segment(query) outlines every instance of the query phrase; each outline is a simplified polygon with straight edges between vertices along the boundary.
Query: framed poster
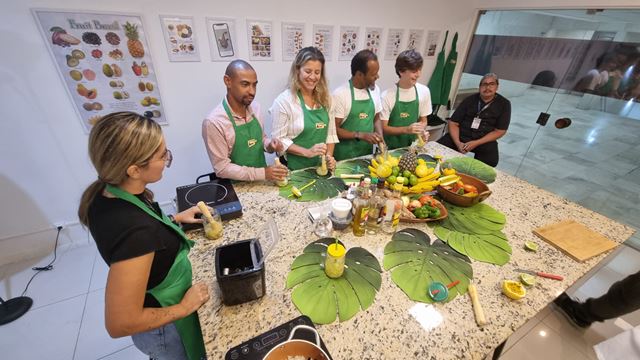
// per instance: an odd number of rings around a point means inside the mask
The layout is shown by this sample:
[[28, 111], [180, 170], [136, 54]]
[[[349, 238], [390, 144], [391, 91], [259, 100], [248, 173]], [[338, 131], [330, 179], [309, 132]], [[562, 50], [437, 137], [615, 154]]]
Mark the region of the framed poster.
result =
[[359, 27], [355, 26], [340, 26], [339, 46], [340, 50], [338, 60], [344, 61], [349, 60], [358, 52], [359, 48], [358, 44], [359, 42]]
[[249, 47], [249, 60], [273, 60], [272, 44], [272, 30], [273, 26], [271, 21], [255, 20], [251, 20], [247, 19], [247, 32]]
[[313, 25], [313, 33], [312, 37], [313, 41], [313, 46], [319, 49], [323, 54], [325, 58], [325, 61], [331, 61], [333, 57], [333, 38], [334, 26], [330, 25]]
[[364, 48], [370, 50], [377, 55], [380, 48], [382, 36], [383, 28], [369, 28], [369, 27], [365, 29], [364, 43]]
[[238, 57], [237, 51], [236, 30], [235, 20], [228, 18], [211, 18], [207, 17], [206, 22], [211, 58], [212, 61], [232, 61]]
[[427, 32], [427, 33], [425, 49], [425, 57], [428, 58], [434, 58], [436, 54], [437, 50], [438, 42], [441, 31], [437, 30], [431, 30]]
[[168, 54], [169, 60], [173, 62], [188, 61], [200, 61], [199, 48], [194, 31], [194, 22], [192, 17], [160, 15], [160, 20], [163, 34]]
[[152, 118], [161, 124], [168, 124], [165, 115], [153, 64], [141, 16], [134, 14], [99, 12], [83, 12], [42, 9], [31, 9], [54, 63], [83, 126], [87, 133], [99, 118], [112, 112], [121, 111], [132, 111]]
[[292, 61], [300, 50], [304, 47], [304, 43], [305, 23], [288, 23], [282, 22], [282, 43], [283, 61]]
[[395, 60], [400, 52], [402, 42], [404, 34], [404, 29], [389, 29], [388, 33], [385, 55], [384, 60]]
[[407, 49], [417, 50], [418, 52], [421, 47], [423, 40], [424, 34], [424, 30], [422, 29], [410, 29], [408, 38]]

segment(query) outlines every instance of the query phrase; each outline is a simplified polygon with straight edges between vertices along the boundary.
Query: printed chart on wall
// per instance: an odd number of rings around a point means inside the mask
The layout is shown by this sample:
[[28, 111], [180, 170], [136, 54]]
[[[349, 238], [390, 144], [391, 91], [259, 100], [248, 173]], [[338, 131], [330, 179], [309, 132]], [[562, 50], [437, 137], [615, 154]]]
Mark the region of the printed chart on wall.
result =
[[404, 34], [404, 29], [389, 29], [388, 33], [386, 50], [384, 60], [395, 60], [400, 52], [402, 41]]
[[300, 50], [303, 48], [304, 41], [305, 25], [304, 23], [282, 23], [282, 37], [283, 61], [292, 61]]
[[192, 17], [172, 16], [161, 15], [160, 20], [162, 27], [163, 34], [168, 53], [169, 60], [173, 62], [188, 61], [200, 61], [199, 49], [197, 44]]
[[133, 111], [152, 118], [161, 124], [168, 124], [164, 112], [152, 61], [141, 17], [137, 15], [64, 11], [41, 9], [34, 9], [33, 13], [55, 64], [87, 133], [100, 117], [115, 111]]
[[340, 26], [340, 35], [339, 39], [340, 43], [340, 51], [338, 60], [344, 61], [345, 60], [351, 60], [353, 56], [358, 51], [359, 35], [359, 27], [347, 26]]
[[328, 25], [313, 25], [313, 46], [319, 49], [323, 54], [325, 58], [325, 61], [331, 61], [333, 53], [333, 36], [334, 26]]
[[420, 29], [410, 29], [408, 38], [407, 49], [411, 49], [413, 50], [418, 49], [419, 52], [420, 45], [422, 44], [424, 34], [424, 30]]
[[365, 48], [377, 54], [380, 48], [383, 29], [381, 28], [366, 28], [365, 33], [364, 42], [365, 40]]
[[425, 57], [428, 58], [434, 58], [436, 54], [439, 39], [441, 31], [431, 30], [427, 32], [427, 36], [425, 50]]
[[249, 43], [249, 58], [252, 60], [273, 60], [272, 45], [272, 21], [252, 20], [247, 20], [247, 32]]
[[209, 45], [211, 52], [211, 57], [212, 61], [230, 61], [237, 58], [237, 48], [235, 19], [225, 18], [206, 18], [207, 29], [209, 40]]

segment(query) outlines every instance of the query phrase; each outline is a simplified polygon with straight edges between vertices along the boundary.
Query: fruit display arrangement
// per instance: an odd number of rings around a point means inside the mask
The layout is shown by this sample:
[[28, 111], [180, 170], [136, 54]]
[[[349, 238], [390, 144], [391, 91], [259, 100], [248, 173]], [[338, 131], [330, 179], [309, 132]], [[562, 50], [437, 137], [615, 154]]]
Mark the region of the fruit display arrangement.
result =
[[437, 200], [429, 195], [414, 196], [413, 198], [405, 195], [401, 197], [403, 205], [401, 210], [400, 221], [416, 222], [414, 220], [422, 220], [426, 221], [441, 220], [447, 216], [447, 209]]
[[385, 179], [385, 184], [388, 188], [392, 188], [396, 184], [401, 185], [400, 190], [403, 194], [420, 194], [426, 192], [433, 191], [440, 183], [439, 179], [441, 173], [435, 170], [435, 162], [433, 167], [429, 167], [425, 160], [417, 157], [415, 149], [411, 149], [400, 157], [396, 157], [389, 154], [379, 155], [371, 160], [371, 164], [369, 168], [371, 176]]

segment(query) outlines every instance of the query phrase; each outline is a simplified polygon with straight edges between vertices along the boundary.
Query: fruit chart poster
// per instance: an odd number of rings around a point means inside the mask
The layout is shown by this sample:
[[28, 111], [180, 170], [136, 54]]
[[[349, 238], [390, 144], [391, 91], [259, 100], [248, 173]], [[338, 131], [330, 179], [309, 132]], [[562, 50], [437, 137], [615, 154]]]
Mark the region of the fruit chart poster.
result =
[[415, 50], [419, 51], [421, 45], [423, 40], [424, 34], [424, 30], [420, 29], [410, 29], [408, 38], [407, 49]]
[[364, 42], [365, 40], [365, 48], [371, 51], [376, 54], [378, 54], [380, 48], [383, 29], [381, 28], [366, 28]]
[[152, 60], [145, 34], [142, 18], [138, 15], [126, 14], [63, 11], [44, 9], [32, 9], [34, 16], [63, 82], [87, 133], [99, 118], [110, 113], [120, 111], [132, 111], [149, 117], [164, 125], [168, 124], [165, 116]]
[[404, 34], [404, 29], [389, 29], [388, 34], [385, 55], [384, 60], [395, 60], [399, 54], [401, 50], [401, 45]]
[[250, 60], [273, 60], [272, 44], [273, 36], [272, 30], [273, 26], [271, 21], [251, 20], [247, 20], [247, 32], [249, 43], [249, 56]]
[[160, 15], [160, 21], [168, 53], [169, 60], [173, 62], [188, 61], [200, 61], [199, 48], [196, 41], [196, 37], [194, 31], [194, 22], [192, 17], [176, 16], [172, 16]]
[[324, 56], [326, 61], [331, 61], [333, 54], [333, 36], [334, 26], [330, 25], [313, 25], [313, 46], [317, 48], [322, 52]]
[[354, 55], [359, 51], [359, 27], [351, 26], [340, 26], [340, 35], [339, 39], [340, 45], [340, 51], [338, 60], [343, 61], [351, 60]]
[[286, 23], [282, 22], [283, 61], [292, 61], [300, 50], [303, 49], [305, 28], [305, 24], [301, 23]]

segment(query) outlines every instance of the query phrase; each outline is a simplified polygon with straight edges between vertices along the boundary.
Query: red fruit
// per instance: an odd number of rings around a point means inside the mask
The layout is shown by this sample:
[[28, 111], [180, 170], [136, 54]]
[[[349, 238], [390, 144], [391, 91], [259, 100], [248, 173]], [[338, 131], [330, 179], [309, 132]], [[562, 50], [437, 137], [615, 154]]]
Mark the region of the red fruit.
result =
[[92, 89], [87, 92], [86, 97], [89, 99], [95, 99], [97, 96], [97, 91], [96, 89]]
[[97, 49], [95, 49], [91, 51], [92, 58], [93, 57], [97, 59], [99, 59], [101, 58], [103, 54], [101, 50]]
[[90, 69], [86, 69], [82, 72], [84, 76], [88, 81], [92, 81], [94, 80], [96, 76], [95, 72], [94, 72]]
[[141, 66], [140, 66], [134, 61], [132, 66], [132, 70], [136, 76], [140, 76], [142, 74], [142, 70]]

